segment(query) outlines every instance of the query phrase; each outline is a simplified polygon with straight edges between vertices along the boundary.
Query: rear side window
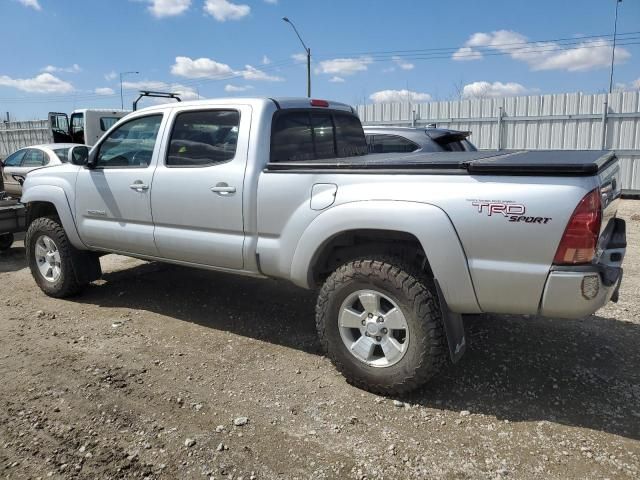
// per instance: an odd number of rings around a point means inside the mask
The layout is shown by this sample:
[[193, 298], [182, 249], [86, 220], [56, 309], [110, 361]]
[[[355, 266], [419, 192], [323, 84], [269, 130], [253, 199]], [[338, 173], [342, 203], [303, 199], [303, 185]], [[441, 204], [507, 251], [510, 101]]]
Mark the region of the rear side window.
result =
[[184, 112], [177, 115], [172, 132], [166, 165], [176, 167], [201, 167], [229, 161], [234, 158], [237, 146], [240, 115], [237, 110], [213, 110], [207, 111]]
[[301, 161], [335, 158], [367, 154], [367, 148], [363, 130], [358, 118], [352, 115], [335, 112], [327, 112], [303, 110], [299, 111], [289, 111], [277, 114], [274, 119], [272, 129], [270, 162]]
[[49, 161], [48, 157], [43, 151], [36, 149], [29, 149], [23, 158], [22, 167], [38, 167], [46, 165]]
[[4, 161], [4, 165], [8, 167], [15, 167], [20, 166], [21, 163], [24, 156], [27, 151], [28, 150], [19, 150], [11, 155]]
[[398, 152], [402, 153], [413, 152], [419, 149], [419, 146], [406, 138], [395, 135], [379, 134], [371, 135], [366, 137], [370, 153], [393, 153]]

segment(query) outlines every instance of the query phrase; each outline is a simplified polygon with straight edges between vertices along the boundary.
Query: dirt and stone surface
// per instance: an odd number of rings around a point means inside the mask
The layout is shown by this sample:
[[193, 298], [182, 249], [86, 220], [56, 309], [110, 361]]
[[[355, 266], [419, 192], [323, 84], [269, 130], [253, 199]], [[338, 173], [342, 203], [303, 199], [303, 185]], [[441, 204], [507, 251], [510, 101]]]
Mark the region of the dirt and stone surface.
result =
[[81, 296], [64, 301], [48, 298], [36, 287], [26, 266], [21, 240], [0, 258], [0, 478], [294, 479], [527, 478], [640, 478], [640, 202], [625, 201], [619, 213], [627, 219], [629, 244], [621, 300], [582, 320], [557, 320], [528, 317], [485, 316], [469, 320], [466, 326], [470, 343], [466, 356], [420, 391], [400, 398], [383, 398], [349, 386], [319, 350], [314, 329], [314, 295], [284, 282], [256, 280], [112, 256], [102, 258], [105, 275]]

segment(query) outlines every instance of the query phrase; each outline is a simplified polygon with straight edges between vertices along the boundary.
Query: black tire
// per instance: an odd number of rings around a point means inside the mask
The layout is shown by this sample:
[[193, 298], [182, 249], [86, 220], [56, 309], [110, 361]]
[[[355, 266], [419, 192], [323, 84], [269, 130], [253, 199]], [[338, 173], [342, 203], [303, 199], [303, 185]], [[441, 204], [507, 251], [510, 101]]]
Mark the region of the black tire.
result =
[[[75, 295], [81, 292], [88, 282], [79, 282], [77, 273], [78, 263], [80, 259], [79, 253], [70, 243], [65, 232], [58, 219], [46, 217], [39, 217], [31, 223], [26, 233], [25, 244], [28, 263], [33, 277], [40, 288], [46, 295], [57, 298], [63, 298]], [[60, 277], [55, 281], [49, 281], [43, 276], [38, 267], [35, 253], [36, 243], [42, 235], [48, 236], [55, 244], [60, 256]]]
[[9, 249], [13, 243], [14, 241], [14, 235], [11, 233], [6, 234], [0, 235], [0, 251], [4, 251]]
[[[352, 261], [343, 265], [330, 275], [322, 287], [318, 297], [316, 309], [316, 324], [321, 344], [336, 368], [346, 377], [347, 381], [355, 386], [378, 394], [393, 395], [406, 393], [423, 385], [436, 374], [447, 362], [447, 346], [435, 284], [415, 268], [399, 259], [391, 257], [374, 257]], [[338, 323], [340, 308], [349, 295], [363, 289], [374, 290], [394, 300], [404, 315], [409, 333], [409, 342], [405, 353], [397, 363], [383, 367], [374, 367], [355, 357], [342, 340]]]

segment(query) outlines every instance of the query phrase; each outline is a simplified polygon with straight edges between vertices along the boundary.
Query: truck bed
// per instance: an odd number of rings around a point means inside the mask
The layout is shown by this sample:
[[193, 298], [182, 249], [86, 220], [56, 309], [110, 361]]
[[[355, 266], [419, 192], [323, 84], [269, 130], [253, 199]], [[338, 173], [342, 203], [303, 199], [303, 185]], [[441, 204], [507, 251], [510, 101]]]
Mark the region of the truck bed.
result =
[[614, 151], [582, 150], [569, 151], [547, 150], [527, 151], [437, 152], [433, 153], [387, 154], [373, 154], [335, 159], [269, 163], [265, 170], [269, 172], [285, 172], [334, 171], [344, 173], [356, 172], [407, 173], [435, 174], [439, 173], [483, 175], [578, 176], [590, 176], [596, 174], [616, 159]]

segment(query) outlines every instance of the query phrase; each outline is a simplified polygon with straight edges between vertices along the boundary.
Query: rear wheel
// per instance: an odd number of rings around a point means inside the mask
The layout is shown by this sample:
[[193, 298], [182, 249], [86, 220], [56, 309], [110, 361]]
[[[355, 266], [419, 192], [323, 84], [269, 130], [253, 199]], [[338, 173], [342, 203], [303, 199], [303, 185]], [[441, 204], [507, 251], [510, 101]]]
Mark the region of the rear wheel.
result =
[[0, 251], [2, 251], [6, 250], [10, 248], [14, 241], [14, 235], [12, 233], [0, 235]]
[[86, 282], [79, 282], [74, 267], [74, 254], [77, 258], [77, 253], [69, 241], [63, 228], [55, 218], [42, 217], [33, 221], [29, 227], [25, 240], [29, 266], [33, 277], [43, 292], [52, 297], [61, 298], [77, 294], [86, 286]]
[[399, 258], [373, 257], [347, 263], [339, 268], [327, 279], [319, 294], [316, 310], [316, 322], [320, 339], [329, 357], [349, 382], [364, 389], [383, 394], [398, 394], [408, 392], [422, 385], [435, 375], [446, 362], [446, 346], [441, 313], [434, 284], [420, 272]]

